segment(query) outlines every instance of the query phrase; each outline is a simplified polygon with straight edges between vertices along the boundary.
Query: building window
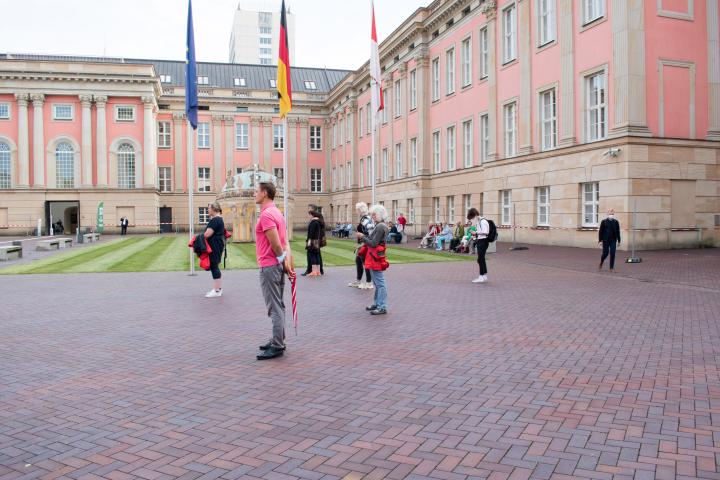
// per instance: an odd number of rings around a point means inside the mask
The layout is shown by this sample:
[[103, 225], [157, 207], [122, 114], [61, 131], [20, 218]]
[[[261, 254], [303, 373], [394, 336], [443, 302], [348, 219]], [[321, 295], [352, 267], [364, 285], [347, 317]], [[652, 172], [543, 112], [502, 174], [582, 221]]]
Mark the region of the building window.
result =
[[431, 69], [432, 73], [432, 102], [439, 100], [440, 96], [440, 73], [439, 58], [432, 59], [432, 65]]
[[260, 47], [259, 50], [259, 54], [262, 55], [268, 55], [268, 56], [272, 54], [272, 49], [270, 48], [266, 48]]
[[211, 192], [211, 186], [210, 167], [198, 167], [198, 192]]
[[382, 92], [383, 98], [382, 123], [387, 123], [388, 121], [388, 113], [389, 107], [387, 95], [387, 90], [383, 89]]
[[0, 189], [10, 189], [12, 186], [12, 167], [10, 146], [0, 141]]
[[467, 121], [463, 122], [463, 164], [465, 168], [473, 166], [474, 163], [473, 158], [473, 136], [472, 119]]
[[582, 227], [598, 227], [599, 197], [599, 182], [582, 183], [583, 207]]
[[463, 214], [467, 214], [467, 213], [472, 206], [472, 195], [470, 194], [464, 194], [463, 197]]
[[318, 193], [323, 191], [322, 173], [322, 169], [314, 168], [310, 170], [310, 191], [314, 193]]
[[198, 76], [197, 79], [197, 84], [200, 85], [208, 85], [209, 83], [209, 78], [206, 76]]
[[273, 124], [273, 150], [283, 150], [284, 146], [284, 128], [283, 124]]
[[337, 145], [337, 123], [333, 123], [332, 130], [332, 148], [335, 149]]
[[259, 29], [259, 33], [265, 35], [271, 35], [272, 33], [272, 28], [267, 26], [260, 26]]
[[471, 38], [466, 38], [468, 39], [463, 40], [461, 44], [462, 80], [462, 86], [464, 87], [470, 85], [472, 81], [472, 47]]
[[605, 0], [582, 0], [583, 6], [583, 25], [588, 24], [604, 16], [605, 14]]
[[547, 44], [555, 40], [556, 33], [555, 32], [556, 15], [555, 10], [555, 0], [537, 0], [538, 18], [539, 42], [539, 46]]
[[417, 108], [417, 73], [415, 69], [410, 72], [410, 110], [413, 110]]
[[415, 223], [415, 219], [414, 200], [412, 199], [407, 199], [407, 203], [408, 221], [411, 225]]
[[549, 187], [538, 187], [536, 190], [536, 203], [537, 207], [536, 214], [536, 222], [537, 226], [549, 226], [549, 210], [550, 206], [549, 201]]
[[433, 197], [433, 202], [434, 222], [439, 224], [441, 215], [440, 206], [440, 198], [438, 197]]
[[351, 162], [347, 162], [346, 167], [346, 188], [351, 188], [352, 184], [352, 169]]
[[394, 113], [396, 118], [402, 115], [402, 83], [400, 79], [394, 83], [394, 91], [395, 109]]
[[74, 114], [74, 110], [73, 105], [69, 104], [53, 104], [53, 120], [60, 120], [62, 121], [73, 120]]
[[501, 225], [507, 226], [511, 225], [511, 190], [500, 190], [501, 200]]
[[[269, 58], [260, 58], [260, 65], [271, 65], [271, 59]], [[273, 81], [271, 81], [271, 84], [275, 82]]]
[[402, 176], [403, 163], [402, 154], [402, 145], [403, 144], [399, 143], [395, 145], [395, 155], [396, 171], [395, 178], [401, 178]]
[[454, 47], [446, 51], [446, 95], [452, 95], [455, 91], [455, 52]]
[[161, 83], [170, 83], [172, 82], [172, 78], [171, 75], [163, 74], [162, 75], [161, 73], [160, 78]]
[[434, 173], [439, 173], [441, 170], [440, 140], [440, 131], [434, 131], [432, 137], [433, 157]]
[[359, 161], [358, 178], [358, 186], [361, 188], [365, 187], [364, 182], [365, 173], [364, 170], [364, 159], [360, 157]]
[[321, 126], [311, 125], [310, 128], [310, 150], [317, 151], [322, 150], [322, 133]]
[[246, 123], [235, 123], [235, 149], [249, 149], [249, 125]]
[[337, 178], [337, 174], [336, 167], [333, 167], [332, 172], [332, 188], [333, 190], [337, 190], [338, 189]]
[[273, 175], [279, 180], [283, 180], [284, 178], [284, 169], [281, 167], [277, 167], [273, 168]]
[[348, 115], [345, 120], [345, 142], [348, 143], [351, 141], [351, 117]]
[[389, 175], [388, 155], [388, 151], [386, 147], [385, 149], [382, 150], [382, 180], [384, 181], [388, 181]]
[[72, 146], [66, 142], [62, 142], [57, 145], [55, 153], [56, 165], [56, 188], [65, 189], [74, 188], [74, 151]]
[[358, 137], [361, 138], [364, 134], [364, 130], [365, 122], [363, 121], [365, 117], [364, 107], [360, 107], [358, 111]]
[[556, 101], [556, 94], [555, 89], [550, 89], [540, 94], [540, 108], [541, 146], [543, 151], [556, 148], [557, 144], [557, 124]]
[[267, 37], [260, 37], [259, 40], [260, 45], [271, 45], [272, 41], [272, 39]]
[[603, 72], [586, 77], [586, 105], [587, 142], [604, 139], [606, 135], [606, 102], [605, 79], [605, 73]]
[[171, 167], [161, 166], [158, 170], [159, 192], [172, 192], [172, 182]]
[[115, 120], [121, 122], [135, 122], [135, 106], [123, 106], [119, 105], [115, 107]]
[[236, 167], [236, 175], [238, 174], [242, 174], [243, 172], [243, 168], [241, 167]]
[[455, 126], [447, 127], [446, 134], [446, 146], [447, 166], [448, 170], [456, 170], [456, 157], [455, 155], [456, 143]]
[[199, 122], [197, 125], [197, 148], [202, 149], [210, 149], [210, 124], [207, 122]]
[[270, 79], [269, 82], [271, 88], [276, 88], [276, 80], [274, 79]]
[[135, 153], [134, 148], [129, 144], [125, 143], [119, 146], [117, 155], [118, 177], [118, 188], [125, 189], [131, 189], [135, 188]]
[[515, 59], [516, 59], [516, 11], [515, 4], [513, 4], [503, 10], [502, 16], [503, 22], [503, 63], [507, 63]]
[[455, 214], [455, 201], [454, 203], [455, 197], [453, 196], [447, 196], [446, 198], [447, 210], [447, 223], [451, 223], [456, 221]]
[[246, 87], [246, 79], [244, 78], [234, 78], [234, 86], [237, 87]]
[[210, 216], [208, 211], [208, 207], [199, 207], [198, 210], [198, 223], [201, 224], [205, 224], [209, 222], [210, 220]]
[[391, 217], [392, 221], [396, 221], [399, 212], [398, 211], [398, 201], [396, 200], [392, 200], [391, 207]]
[[[366, 109], [367, 117], [366, 122], [367, 120], [367, 126], [366, 130], [368, 134], [372, 134], [372, 115], [375, 113], [371, 111], [371, 105], [367, 103]], [[377, 119], [377, 115], [375, 118]]]
[[9, 120], [10, 118], [10, 104], [6, 103], [0, 103], [0, 119], [5, 120]]
[[344, 120], [340, 119], [339, 122], [338, 128], [339, 142], [339, 147], [340, 145], [341, 147], [344, 142], [344, 137], [345, 127], [344, 129], [345, 124]]
[[304, 83], [305, 89], [310, 90], [317, 90], [316, 82], [312, 81], [304, 81]]
[[489, 51], [488, 32], [487, 27], [480, 29], [479, 36], [480, 64], [480, 78], [483, 79], [488, 77], [489, 71]]
[[488, 160], [489, 144], [490, 137], [489, 134], [489, 118], [488, 114], [485, 114], [480, 117], [480, 128], [481, 150], [481, 162], [483, 163]]
[[417, 151], [417, 138], [410, 139], [410, 151], [411, 171], [411, 175], [415, 176], [418, 174]]
[[170, 122], [160, 121], [158, 124], [158, 148], [171, 148], [171, 126]]
[[368, 157], [368, 160], [366, 164], [367, 172], [368, 185], [372, 185], [376, 180], [376, 178], [373, 178], [373, 174], [377, 175], [374, 169], [376, 166], [376, 161], [377, 160], [372, 157]]
[[514, 157], [517, 153], [516, 144], [516, 103], [513, 102], [504, 106], [505, 143], [505, 157], [508, 158]]

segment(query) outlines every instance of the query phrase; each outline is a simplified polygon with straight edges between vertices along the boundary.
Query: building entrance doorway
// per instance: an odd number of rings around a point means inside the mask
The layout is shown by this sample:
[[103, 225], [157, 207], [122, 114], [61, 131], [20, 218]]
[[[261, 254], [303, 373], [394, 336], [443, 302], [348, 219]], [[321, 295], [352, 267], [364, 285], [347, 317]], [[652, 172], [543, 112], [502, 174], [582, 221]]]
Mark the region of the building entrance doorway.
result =
[[172, 207], [159, 207], [160, 231], [162, 233], [172, 233]]
[[45, 206], [45, 220], [46, 224], [45, 233], [49, 235], [51, 231], [50, 225], [52, 225], [52, 232], [56, 235], [62, 234], [67, 235], [75, 235], [79, 226], [79, 201], [46, 201]]

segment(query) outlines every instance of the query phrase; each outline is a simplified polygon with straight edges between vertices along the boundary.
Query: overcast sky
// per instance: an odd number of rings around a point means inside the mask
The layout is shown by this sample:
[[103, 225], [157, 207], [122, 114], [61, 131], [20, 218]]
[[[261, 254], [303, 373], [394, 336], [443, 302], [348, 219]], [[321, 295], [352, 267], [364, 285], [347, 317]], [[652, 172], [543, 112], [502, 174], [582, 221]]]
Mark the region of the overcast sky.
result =
[[[5, 20], [0, 29], [0, 50], [5, 53], [36, 53], [180, 60], [184, 59], [185, 47], [187, 0], [0, 0], [0, 10]], [[291, 59], [291, 65], [357, 70], [369, 57], [370, 17], [370, 0], [286, 0], [286, 4], [296, 16], [295, 53], [297, 58]], [[193, 0], [195, 39], [198, 61], [228, 62], [229, 39], [233, 16], [238, 0]], [[375, 0], [377, 30], [380, 42], [418, 8], [429, 4], [431, 0]], [[262, 0], [261, 3], [280, 4], [280, 0]], [[256, 3], [260, 0], [239, 0], [241, 4]]]

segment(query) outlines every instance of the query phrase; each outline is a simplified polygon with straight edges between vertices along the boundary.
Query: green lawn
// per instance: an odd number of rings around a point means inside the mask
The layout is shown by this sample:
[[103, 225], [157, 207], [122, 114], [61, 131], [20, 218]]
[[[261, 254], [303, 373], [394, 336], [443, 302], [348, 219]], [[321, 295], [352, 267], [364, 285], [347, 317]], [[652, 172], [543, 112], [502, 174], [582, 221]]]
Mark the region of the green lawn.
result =
[[[0, 274], [19, 274], [107, 272], [180, 271], [189, 270], [189, 255], [188, 240], [186, 236], [167, 235], [143, 236], [116, 239], [81, 248], [75, 248], [26, 264], [22, 264], [0, 269]], [[473, 260], [472, 257], [428, 250], [408, 249], [390, 246], [387, 251], [390, 264]], [[322, 251], [324, 266], [354, 265], [354, 251], [355, 245], [354, 241], [329, 239], [328, 244]], [[226, 269], [248, 269], [257, 268], [254, 244], [241, 244], [229, 243]], [[306, 256], [303, 246], [303, 238], [290, 243], [295, 256], [296, 267], [303, 269], [306, 265]]]

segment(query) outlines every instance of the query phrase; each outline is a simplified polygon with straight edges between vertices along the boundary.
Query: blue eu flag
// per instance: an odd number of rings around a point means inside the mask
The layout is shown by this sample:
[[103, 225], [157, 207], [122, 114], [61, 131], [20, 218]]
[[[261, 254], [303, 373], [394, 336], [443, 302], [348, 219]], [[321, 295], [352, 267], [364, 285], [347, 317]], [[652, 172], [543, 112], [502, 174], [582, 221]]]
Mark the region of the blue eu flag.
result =
[[193, 26], [191, 0], [188, 0], [188, 7], [187, 33], [186, 52], [185, 81], [186, 103], [186, 111], [187, 117], [193, 129], [197, 129], [198, 109], [197, 76], [197, 71], [195, 55], [194, 35]]

